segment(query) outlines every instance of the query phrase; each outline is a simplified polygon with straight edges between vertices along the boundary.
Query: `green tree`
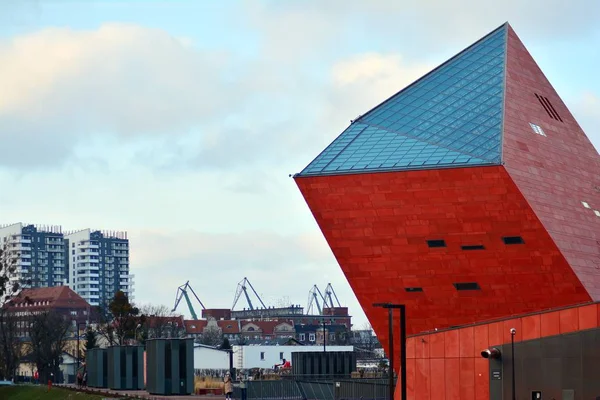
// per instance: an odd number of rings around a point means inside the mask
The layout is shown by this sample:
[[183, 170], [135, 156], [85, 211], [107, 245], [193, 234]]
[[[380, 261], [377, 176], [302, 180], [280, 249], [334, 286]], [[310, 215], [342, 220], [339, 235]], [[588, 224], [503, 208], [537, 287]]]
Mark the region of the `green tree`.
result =
[[98, 347], [97, 338], [97, 333], [93, 330], [91, 326], [87, 328], [85, 335], [85, 348], [86, 354], [88, 350]]
[[232, 348], [228, 338], [224, 336], [223, 341], [220, 346], [220, 349], [225, 350], [231, 350], [231, 348]]
[[139, 317], [139, 309], [129, 302], [128, 298], [122, 291], [118, 291], [110, 303], [108, 307], [110, 313], [113, 318], [111, 322], [114, 333], [114, 340], [116, 345], [125, 345], [128, 339], [134, 339], [136, 327], [140, 321]]

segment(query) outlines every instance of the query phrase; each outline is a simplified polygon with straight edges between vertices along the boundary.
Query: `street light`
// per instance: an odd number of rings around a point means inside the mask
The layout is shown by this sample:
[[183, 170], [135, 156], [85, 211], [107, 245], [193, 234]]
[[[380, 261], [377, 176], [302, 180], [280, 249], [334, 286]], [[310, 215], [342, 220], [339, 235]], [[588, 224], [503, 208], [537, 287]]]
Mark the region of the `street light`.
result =
[[136, 343], [137, 341], [139, 345], [138, 335], [137, 334], [138, 329], [142, 328], [141, 327], [141, 324], [138, 324], [135, 329], [134, 332]]
[[77, 346], [77, 371], [79, 370], [80, 364], [80, 335], [79, 328], [82, 324], [83, 325], [87, 327], [87, 322], [84, 323], [80, 322], [76, 322], [76, 326]]
[[390, 400], [393, 400], [394, 396], [394, 367], [393, 342], [393, 309], [400, 309], [400, 329], [401, 361], [401, 400], [407, 400], [406, 371], [406, 366], [407, 362], [406, 355], [406, 308], [404, 304], [381, 303], [373, 303], [374, 307], [388, 308], [389, 347], [389, 392]]
[[512, 368], [512, 400], [516, 400], [516, 388], [515, 375], [516, 377], [515, 370], [515, 359], [514, 342], [514, 338], [516, 334], [516, 329], [511, 327], [510, 331], [511, 337], [511, 350], [512, 354], [511, 358]]

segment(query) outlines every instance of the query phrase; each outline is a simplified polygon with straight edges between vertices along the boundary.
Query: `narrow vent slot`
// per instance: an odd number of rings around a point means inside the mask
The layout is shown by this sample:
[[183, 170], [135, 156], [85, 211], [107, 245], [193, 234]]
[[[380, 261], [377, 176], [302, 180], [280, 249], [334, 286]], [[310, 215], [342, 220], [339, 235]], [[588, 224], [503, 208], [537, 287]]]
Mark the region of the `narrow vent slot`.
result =
[[460, 291], [473, 290], [479, 290], [481, 289], [477, 282], [466, 282], [464, 283], [455, 283], [453, 284], [456, 289]]
[[551, 118], [561, 122], [563, 122], [562, 118], [560, 116], [548, 98], [544, 96], [539, 95], [536, 93], [534, 93], [536, 97], [547, 113]]
[[515, 237], [503, 237], [502, 239], [505, 245], [512, 245], [523, 244], [525, 243], [522, 237], [518, 236], [513, 236]]
[[481, 245], [464, 245], [460, 247], [462, 248], [461, 249], [466, 251], [475, 250], [484, 250], [485, 248], [485, 246]]
[[427, 240], [428, 247], [433, 248], [437, 248], [446, 247], [446, 244], [444, 240], [436, 239], [438, 240]]
[[422, 287], [408, 287], [404, 289], [406, 290], [404, 291], [409, 292], [423, 292], [423, 291]]

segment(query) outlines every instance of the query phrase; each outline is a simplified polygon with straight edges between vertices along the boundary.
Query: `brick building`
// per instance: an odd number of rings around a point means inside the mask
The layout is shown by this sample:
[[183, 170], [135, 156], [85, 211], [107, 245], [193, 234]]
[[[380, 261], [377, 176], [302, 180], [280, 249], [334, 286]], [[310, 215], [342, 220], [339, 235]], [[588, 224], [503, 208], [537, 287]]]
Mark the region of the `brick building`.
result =
[[75, 330], [75, 326], [80, 326], [81, 331], [87, 323], [94, 322], [91, 307], [84, 299], [67, 286], [50, 287], [22, 290], [19, 294], [11, 299], [5, 306], [8, 312], [18, 317], [18, 322], [19, 336], [28, 338], [29, 334], [30, 318], [34, 315], [45, 312], [56, 312], [72, 322]]
[[[474, 328], [458, 328], [501, 318], [521, 322], [521, 315], [600, 302], [600, 155], [508, 23], [503, 25], [397, 94], [353, 121], [350, 126], [294, 179], [381, 342], [387, 347], [387, 311], [373, 307], [374, 303], [389, 302], [406, 304], [408, 334], [415, 335], [413, 362], [408, 364], [409, 399], [484, 399], [492, 397], [488, 360], [466, 357], [476, 349], [506, 343], [505, 331], [498, 336], [482, 335], [468, 339]], [[423, 335], [444, 329], [445, 351], [437, 351], [434, 363], [427, 340], [438, 340], [441, 334]], [[445, 379], [444, 394], [429, 395], [442, 371], [453, 378]], [[526, 382], [519, 384], [519, 397], [531, 398]], [[525, 331], [517, 331], [515, 341], [525, 340]], [[589, 320], [575, 329], [589, 326]], [[397, 336], [395, 348], [400, 349]]]

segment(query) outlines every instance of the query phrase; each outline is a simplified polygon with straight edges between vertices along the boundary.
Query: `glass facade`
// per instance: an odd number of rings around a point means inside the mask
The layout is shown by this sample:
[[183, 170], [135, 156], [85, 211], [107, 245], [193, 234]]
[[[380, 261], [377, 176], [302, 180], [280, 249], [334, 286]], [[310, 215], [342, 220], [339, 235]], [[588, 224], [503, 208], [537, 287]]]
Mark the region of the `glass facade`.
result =
[[501, 147], [506, 41], [506, 25], [498, 29], [355, 121], [328, 147], [302, 171], [299, 175], [317, 175], [341, 173], [386, 171], [474, 165], [497, 164], [501, 163]]

